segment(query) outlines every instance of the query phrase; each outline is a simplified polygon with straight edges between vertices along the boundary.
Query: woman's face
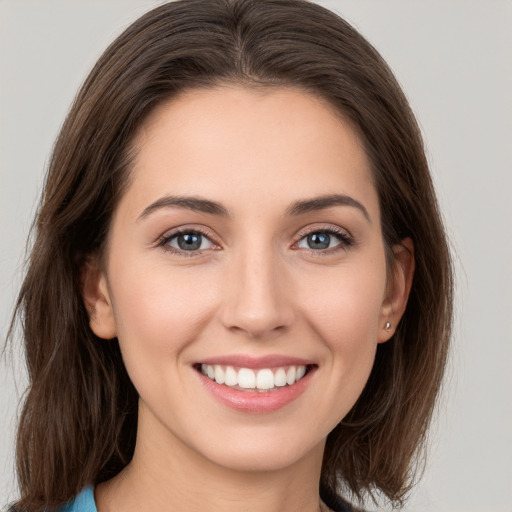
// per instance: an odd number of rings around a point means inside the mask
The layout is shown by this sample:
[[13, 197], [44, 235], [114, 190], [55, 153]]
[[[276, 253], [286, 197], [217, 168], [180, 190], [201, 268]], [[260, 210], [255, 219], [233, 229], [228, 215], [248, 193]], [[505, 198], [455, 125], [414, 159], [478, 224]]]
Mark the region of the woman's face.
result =
[[404, 271], [388, 284], [377, 193], [372, 182], [368, 159], [356, 134], [326, 103], [305, 92], [282, 88], [249, 89], [221, 86], [211, 89], [190, 91], [156, 108], [135, 140], [138, 150], [128, 186], [114, 214], [110, 230], [104, 268], [88, 267], [84, 294], [91, 311], [91, 327], [102, 338], [118, 337], [126, 368], [140, 396], [139, 441], [152, 456], [165, 457], [166, 447], [222, 467], [240, 470], [270, 470], [286, 467], [312, 456], [320, 459], [326, 436], [356, 402], [371, 371], [377, 346], [393, 334], [384, 327], [389, 320], [394, 326], [405, 302]]

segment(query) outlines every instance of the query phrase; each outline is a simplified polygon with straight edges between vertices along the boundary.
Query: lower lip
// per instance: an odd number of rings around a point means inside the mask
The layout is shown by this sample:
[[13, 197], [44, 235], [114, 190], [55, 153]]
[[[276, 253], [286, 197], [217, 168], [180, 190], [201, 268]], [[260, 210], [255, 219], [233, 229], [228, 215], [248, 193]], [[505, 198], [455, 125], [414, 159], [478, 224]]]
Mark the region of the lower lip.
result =
[[299, 397], [305, 390], [309, 383], [315, 368], [311, 368], [303, 378], [292, 385], [274, 388], [272, 391], [242, 391], [223, 385], [217, 383], [201, 373], [196, 372], [207, 390], [221, 403], [233, 409], [244, 412], [255, 413], [266, 413], [275, 411], [284, 407]]

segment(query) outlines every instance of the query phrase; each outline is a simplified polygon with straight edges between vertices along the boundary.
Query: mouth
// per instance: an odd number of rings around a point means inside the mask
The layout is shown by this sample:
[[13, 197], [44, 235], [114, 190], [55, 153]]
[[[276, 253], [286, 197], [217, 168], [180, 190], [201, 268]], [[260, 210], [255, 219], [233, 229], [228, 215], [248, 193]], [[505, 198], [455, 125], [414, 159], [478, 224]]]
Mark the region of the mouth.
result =
[[314, 370], [317, 366], [313, 364], [294, 364], [254, 368], [241, 366], [215, 364], [199, 363], [194, 366], [197, 371], [219, 385], [239, 391], [246, 392], [256, 392], [260, 393], [269, 392], [273, 392], [293, 386]]
[[262, 414], [271, 413], [287, 406], [298, 399], [309, 387], [313, 379], [313, 375], [319, 367], [314, 361], [283, 355], [269, 355], [261, 357], [255, 357], [239, 354], [233, 354], [224, 356], [209, 358], [197, 362], [193, 366], [200, 380], [207, 392], [223, 405], [242, 413], [257, 413]]

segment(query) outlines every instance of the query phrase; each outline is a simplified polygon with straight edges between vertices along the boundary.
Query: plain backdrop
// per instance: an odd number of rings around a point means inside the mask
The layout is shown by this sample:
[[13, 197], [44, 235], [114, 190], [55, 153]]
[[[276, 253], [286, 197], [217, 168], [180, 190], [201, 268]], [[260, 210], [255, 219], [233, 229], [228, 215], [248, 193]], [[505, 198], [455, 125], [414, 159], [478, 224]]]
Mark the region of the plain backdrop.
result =
[[[398, 77], [419, 119], [427, 146], [431, 166], [454, 251], [457, 276], [457, 297], [454, 345], [443, 399], [431, 438], [430, 456], [422, 482], [416, 486], [406, 512], [512, 512], [512, 148], [512, 0], [334, 0], [320, 2], [352, 22], [380, 51]], [[105, 46], [137, 16], [160, 2], [143, 0], [0, 0], [0, 337], [3, 341], [22, 274], [24, 245], [37, 202], [52, 144], [78, 87]], [[24, 367], [16, 345], [11, 359], [0, 363], [0, 507], [16, 496], [13, 462], [14, 431], [18, 404], [25, 384]]]

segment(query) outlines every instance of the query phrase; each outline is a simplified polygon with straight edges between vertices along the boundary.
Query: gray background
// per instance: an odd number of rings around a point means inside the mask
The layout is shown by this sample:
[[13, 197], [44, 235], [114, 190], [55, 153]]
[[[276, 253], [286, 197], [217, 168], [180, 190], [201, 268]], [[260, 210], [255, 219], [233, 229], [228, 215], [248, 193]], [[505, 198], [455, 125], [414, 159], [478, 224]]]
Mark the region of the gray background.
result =
[[[415, 488], [406, 512], [512, 512], [512, 236], [512, 160], [511, 156], [512, 138], [512, 0], [333, 0], [321, 2], [349, 20], [378, 48], [394, 70], [420, 120], [456, 260], [457, 280], [457, 308], [454, 347], [443, 399], [431, 438], [430, 456], [422, 482]], [[0, 0], [0, 340], [4, 337], [17, 288], [20, 283], [25, 240], [35, 208], [51, 146], [75, 92], [104, 47], [138, 15], [160, 2], [145, 0]], [[15, 348], [13, 362], [0, 363], [0, 506], [15, 496], [12, 450], [17, 404], [25, 382], [23, 365]]]

